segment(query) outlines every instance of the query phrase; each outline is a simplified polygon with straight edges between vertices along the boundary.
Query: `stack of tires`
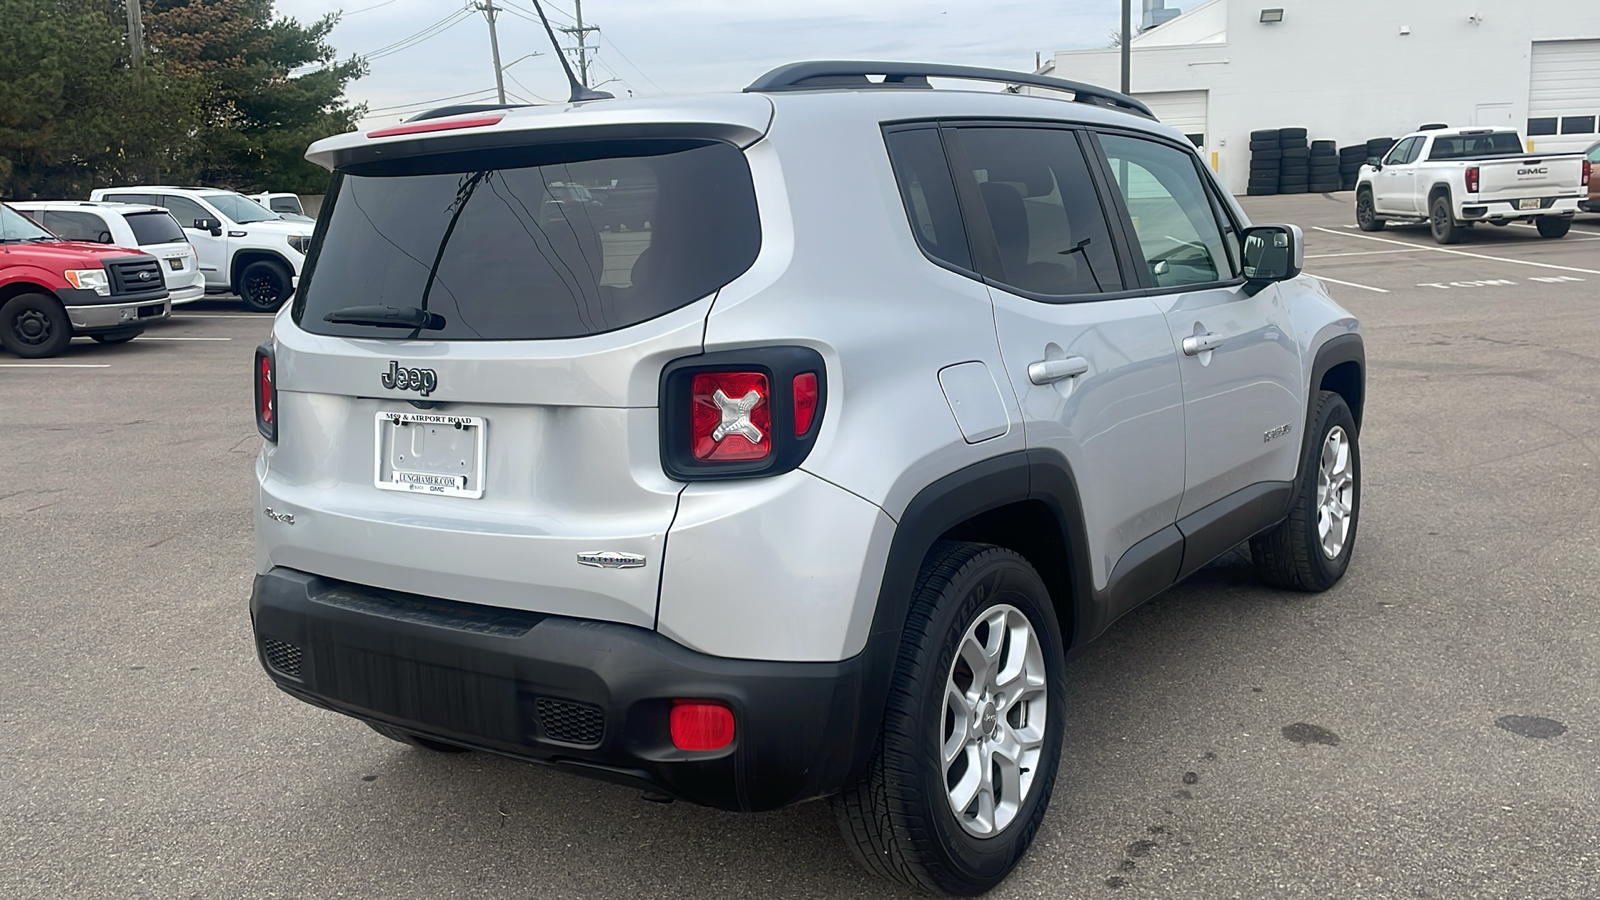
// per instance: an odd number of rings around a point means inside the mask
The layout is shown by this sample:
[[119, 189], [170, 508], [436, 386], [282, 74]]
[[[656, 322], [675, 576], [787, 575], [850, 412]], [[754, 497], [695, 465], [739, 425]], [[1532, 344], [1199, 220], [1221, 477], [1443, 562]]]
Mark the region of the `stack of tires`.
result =
[[1347, 191], [1354, 190], [1358, 181], [1360, 169], [1368, 157], [1368, 149], [1366, 144], [1361, 144], [1339, 148], [1338, 153], [1338, 161], [1341, 189]]
[[1396, 139], [1388, 137], [1369, 139], [1366, 143], [1366, 155], [1370, 158], [1374, 157], [1381, 158], [1395, 145]]
[[1251, 156], [1249, 181], [1247, 187], [1247, 195], [1270, 195], [1278, 193], [1282, 157], [1277, 129], [1252, 131], [1250, 143]]
[[1309, 190], [1315, 193], [1330, 193], [1340, 190], [1340, 162], [1336, 141], [1328, 140], [1317, 140], [1310, 143]]
[[1282, 194], [1306, 193], [1310, 186], [1310, 152], [1306, 129], [1301, 127], [1278, 128], [1278, 137], [1281, 156], [1281, 165], [1278, 192]]

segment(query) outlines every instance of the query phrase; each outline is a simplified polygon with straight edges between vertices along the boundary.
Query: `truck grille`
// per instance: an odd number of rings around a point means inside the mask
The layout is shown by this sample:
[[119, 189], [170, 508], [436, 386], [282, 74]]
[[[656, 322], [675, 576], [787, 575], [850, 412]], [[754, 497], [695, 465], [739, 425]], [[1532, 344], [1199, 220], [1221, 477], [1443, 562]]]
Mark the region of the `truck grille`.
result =
[[116, 295], [147, 292], [165, 288], [159, 260], [153, 257], [148, 258], [108, 263], [107, 268], [110, 274], [112, 293]]
[[261, 650], [263, 658], [269, 667], [280, 674], [297, 680], [301, 678], [301, 667], [303, 652], [300, 647], [269, 637], [262, 637], [261, 642]]
[[604, 713], [600, 708], [584, 704], [541, 697], [536, 699], [536, 712], [540, 728], [547, 739], [578, 745], [596, 745], [600, 743], [604, 729]]

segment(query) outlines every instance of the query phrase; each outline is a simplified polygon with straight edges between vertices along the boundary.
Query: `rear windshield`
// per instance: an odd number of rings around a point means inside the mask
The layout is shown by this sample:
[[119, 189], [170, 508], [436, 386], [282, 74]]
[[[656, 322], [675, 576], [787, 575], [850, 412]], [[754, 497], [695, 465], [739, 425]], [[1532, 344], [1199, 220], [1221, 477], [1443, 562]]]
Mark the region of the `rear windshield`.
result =
[[1429, 154], [1429, 160], [1445, 160], [1492, 156], [1520, 155], [1524, 152], [1518, 135], [1514, 132], [1491, 133], [1436, 137]]
[[186, 242], [187, 238], [171, 214], [163, 211], [129, 214], [124, 217], [130, 226], [139, 245], [144, 246], [171, 243]]
[[508, 150], [455, 159], [414, 159], [385, 164], [389, 171], [364, 167], [339, 174], [325, 201], [324, 232], [317, 236], [293, 316], [303, 329], [323, 335], [409, 338], [407, 329], [328, 323], [323, 318], [332, 311], [359, 306], [419, 307], [443, 316], [446, 326], [420, 336], [450, 340], [516, 340], [561, 338], [603, 333], [648, 320], [712, 294], [751, 266], [760, 248], [759, 218], [749, 168], [741, 151], [727, 143], [670, 143]]

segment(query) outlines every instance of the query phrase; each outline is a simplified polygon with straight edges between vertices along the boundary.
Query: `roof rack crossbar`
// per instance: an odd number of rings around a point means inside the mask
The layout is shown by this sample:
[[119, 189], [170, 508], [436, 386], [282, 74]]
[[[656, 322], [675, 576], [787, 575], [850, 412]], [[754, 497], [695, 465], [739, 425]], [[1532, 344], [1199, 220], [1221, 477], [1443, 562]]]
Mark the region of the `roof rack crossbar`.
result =
[[[1074, 101], [1121, 109], [1152, 119], [1156, 118], [1147, 105], [1137, 99], [1122, 93], [1084, 83], [1042, 75], [968, 66], [894, 62], [848, 61], [807, 61], [781, 66], [768, 72], [744, 88], [745, 92], [776, 92], [833, 89], [842, 87], [927, 88], [927, 78], [945, 78], [1030, 86], [1072, 92]], [[871, 82], [866, 78], [870, 75], [884, 76], [884, 82]]]

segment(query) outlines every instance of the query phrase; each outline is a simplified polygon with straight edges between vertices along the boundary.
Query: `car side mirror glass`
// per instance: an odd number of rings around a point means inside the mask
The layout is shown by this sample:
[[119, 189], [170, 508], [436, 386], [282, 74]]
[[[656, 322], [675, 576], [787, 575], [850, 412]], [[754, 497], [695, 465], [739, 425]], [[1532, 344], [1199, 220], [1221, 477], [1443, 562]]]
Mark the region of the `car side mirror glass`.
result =
[[1301, 273], [1303, 265], [1303, 237], [1300, 227], [1292, 225], [1266, 225], [1247, 228], [1243, 235], [1243, 272], [1248, 284], [1258, 290], [1268, 284], [1293, 279]]
[[1383, 167], [1382, 159], [1378, 157], [1369, 157], [1367, 161], [1367, 165], [1372, 167], [1377, 170], [1381, 170]]

